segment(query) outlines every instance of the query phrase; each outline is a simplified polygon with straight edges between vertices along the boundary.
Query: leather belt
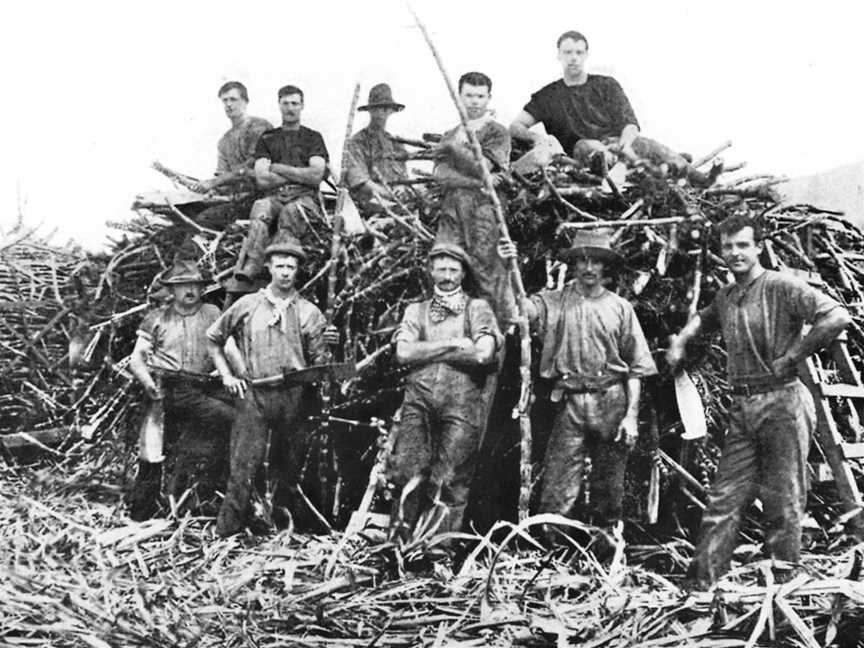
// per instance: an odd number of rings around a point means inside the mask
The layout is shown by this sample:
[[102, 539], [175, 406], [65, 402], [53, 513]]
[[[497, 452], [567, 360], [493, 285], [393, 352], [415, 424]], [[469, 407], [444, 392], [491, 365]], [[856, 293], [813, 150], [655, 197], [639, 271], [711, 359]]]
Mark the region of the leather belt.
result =
[[570, 386], [560, 385], [554, 388], [550, 395], [550, 400], [558, 403], [565, 394], [597, 394], [604, 393], [615, 386], [624, 384], [622, 380], [616, 380], [603, 385], [591, 386], [585, 385], [572, 387]]
[[755, 395], [762, 394], [782, 389], [795, 384], [798, 379], [791, 379], [780, 382], [768, 382], [753, 384], [740, 384], [731, 386], [731, 393], [736, 396], [743, 396], [747, 397]]

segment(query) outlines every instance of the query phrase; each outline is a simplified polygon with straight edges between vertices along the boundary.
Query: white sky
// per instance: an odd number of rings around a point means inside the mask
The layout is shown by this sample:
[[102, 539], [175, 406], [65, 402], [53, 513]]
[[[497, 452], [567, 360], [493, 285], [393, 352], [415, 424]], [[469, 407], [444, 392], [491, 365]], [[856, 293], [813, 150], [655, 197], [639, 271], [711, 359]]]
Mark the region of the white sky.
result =
[[[322, 132], [333, 159], [338, 163], [353, 83], [360, 80], [363, 100], [374, 83], [387, 80], [407, 109], [391, 119], [391, 131], [408, 136], [445, 130], [457, 118], [432, 57], [400, 0], [350, 1], [295, 2], [151, 0], [133, 3], [86, 0], [71, 2], [29, 0], [7, 5], [0, 45], [8, 98], [1, 103], [5, 128], [0, 174], [0, 226], [13, 221], [21, 198], [27, 222], [58, 230], [57, 241], [73, 238], [91, 248], [104, 241], [106, 220], [125, 220], [134, 194], [171, 185], [148, 166], [153, 159], [192, 175], [209, 176], [215, 167], [215, 142], [229, 124], [214, 93], [225, 80], [240, 79], [250, 90], [250, 113], [279, 123], [275, 90], [290, 82], [307, 92], [303, 123]], [[536, 0], [514, 4], [461, 0], [415, 0], [414, 6], [431, 31], [453, 79], [466, 70], [481, 70], [493, 78], [493, 105], [501, 122], [508, 123], [536, 89], [560, 76], [554, 41], [561, 32], [575, 27], [590, 40], [590, 70], [616, 76], [631, 99], [645, 134], [699, 156], [729, 138], [735, 143], [726, 160], [747, 160], [749, 170], [794, 175], [816, 172], [864, 158], [864, 39], [860, 36], [864, 7], [861, 1], [784, 2], [769, 0], [729, 0], [725, 2]], [[354, 130], [366, 124], [361, 113]]]

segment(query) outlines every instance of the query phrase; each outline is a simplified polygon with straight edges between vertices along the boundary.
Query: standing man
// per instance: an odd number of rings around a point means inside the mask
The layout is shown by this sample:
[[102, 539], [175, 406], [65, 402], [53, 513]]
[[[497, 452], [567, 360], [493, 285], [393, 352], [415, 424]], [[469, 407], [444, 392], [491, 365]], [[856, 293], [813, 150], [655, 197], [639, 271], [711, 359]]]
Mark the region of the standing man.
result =
[[[217, 521], [217, 534], [227, 537], [243, 528], [249, 511], [252, 481], [264, 461], [270, 432], [270, 457], [279, 481], [276, 492], [291, 498], [295, 515], [303, 509], [297, 505], [298, 478], [307, 446], [301, 427], [303, 386], [287, 388], [281, 383], [265, 386], [252, 385], [256, 379], [280, 376], [284, 370], [296, 370], [323, 363], [325, 356], [325, 318], [317, 307], [299, 295], [295, 283], [299, 267], [307, 256], [298, 240], [283, 231], [263, 252], [271, 278], [270, 284], [256, 293], [243, 296], [222, 314], [207, 331], [209, 352], [226, 389], [238, 399], [238, 413], [231, 431], [230, 477]], [[232, 336], [236, 339], [245, 369], [241, 374], [235, 373], [227, 361], [224, 350], [225, 344]]]
[[249, 292], [252, 282], [260, 272], [264, 259], [264, 251], [274, 225], [302, 241], [311, 231], [312, 223], [323, 218], [318, 192], [319, 186], [325, 176], [329, 156], [321, 133], [301, 125], [301, 115], [304, 105], [304, 95], [301, 89], [290, 85], [278, 89], [279, 106], [282, 116], [282, 126], [265, 132], [260, 137], [255, 152], [254, 174], [258, 188], [270, 192], [269, 196], [256, 200], [251, 209], [249, 231], [234, 272], [234, 281], [228, 288], [233, 292]]
[[[720, 329], [727, 347], [727, 367], [733, 398], [729, 413], [729, 425], [715, 481], [710, 490], [693, 560], [688, 571], [688, 579], [697, 586], [707, 587], [728, 570], [742, 513], [755, 497], [761, 498], [766, 519], [765, 552], [774, 558], [796, 563], [800, 560], [801, 525], [807, 494], [807, 459], [810, 437], [815, 425], [815, 410], [811, 394], [797, 377], [796, 365], [834, 340], [851, 321], [849, 313], [837, 302], [799, 279], [763, 268], [758, 259], [762, 249], [762, 224], [745, 215], [733, 215], [719, 225], [721, 253], [736, 281], [720, 289], [711, 304], [693, 317], [667, 349], [667, 362], [674, 370], [684, 358], [687, 342], [705, 330]], [[803, 323], [813, 325], [802, 338]]]
[[[543, 344], [539, 370], [542, 377], [554, 381], [551, 398], [558, 408], [544, 458], [540, 512], [571, 516], [582, 489], [585, 455], [591, 458], [590, 492], [593, 522], [598, 526], [615, 525], [621, 517], [627, 459], [638, 438], [637, 422], [642, 378], [658, 373], [632, 304], [603, 287], [604, 272], [621, 258], [610, 246], [608, 231], [579, 231], [562, 259], [574, 267], [576, 279], [560, 290], [540, 292], [527, 301], [526, 311]], [[508, 259], [516, 257], [515, 245], [502, 239], [499, 249], [502, 257]]]
[[477, 453], [485, 425], [486, 399], [484, 384], [503, 340], [489, 304], [484, 300], [470, 297], [462, 287], [470, 266], [468, 256], [456, 245], [437, 242], [429, 252], [429, 270], [434, 286], [432, 299], [409, 305], [395, 336], [397, 362], [413, 367], [408, 379], [389, 474], [390, 480], [404, 490], [393, 516], [409, 533], [422, 513], [439, 501], [447, 506], [447, 514], [438, 531], [460, 531]]
[[[475, 157], [465, 129], [461, 125], [445, 133], [437, 150], [439, 159], [434, 169], [434, 176], [444, 193], [439, 214], [436, 241], [457, 245], [466, 252], [476, 279], [479, 296], [488, 301], [493, 308], [502, 330], [506, 330], [516, 317], [516, 304], [508, 270], [497, 253], [496, 248], [500, 233], [492, 200], [485, 194], [481, 168]], [[492, 82], [488, 76], [479, 72], [468, 72], [459, 79], [458, 90], [469, 119], [468, 126], [476, 135], [492, 172], [508, 170], [511, 145], [507, 128], [494, 120], [488, 108], [491, 97]]]
[[[178, 260], [161, 281], [169, 288], [173, 301], [152, 311], [144, 318], [138, 330], [136, 343], [130, 358], [130, 369], [152, 401], [163, 400], [166, 445], [174, 458], [174, 470], [169, 482], [168, 493], [178, 498], [192, 481], [198, 481], [198, 497], [205, 500], [224, 487], [228, 434], [234, 418], [233, 407], [218, 397], [217, 390], [202, 383], [191, 384], [181, 376], [170, 373], [180, 371], [206, 375], [214, 368], [207, 350], [206, 330], [219, 316], [219, 310], [215, 305], [202, 303], [202, 289], [206, 282], [195, 262]], [[131, 498], [131, 517], [137, 520], [147, 519], [157, 512], [163, 463], [141, 459], [138, 466], [138, 474]]]
[[404, 109], [404, 104], [394, 102], [390, 86], [384, 82], [371, 87], [367, 104], [358, 108], [359, 111], [369, 111], [369, 125], [352, 136], [346, 144], [347, 164], [343, 172], [352, 197], [359, 205], [366, 205], [371, 200], [389, 199], [389, 193], [379, 180], [387, 183], [407, 178], [407, 170], [404, 157], [408, 154], [404, 146], [392, 140], [386, 129], [388, 120], [390, 116]]
[[564, 152], [590, 168], [595, 175], [605, 177], [609, 166], [615, 163], [617, 152], [631, 160], [642, 158], [658, 165], [665, 164], [678, 175], [685, 175], [693, 185], [706, 186], [713, 184], [723, 167], [715, 166], [708, 175], [692, 167], [683, 156], [654, 140], [641, 136], [639, 125], [631, 105], [619, 83], [611, 77], [587, 73], [588, 41], [584, 35], [576, 31], [566, 31], [557, 41], [559, 59], [564, 77], [545, 86], [535, 93], [510, 126], [512, 137], [541, 146], [548, 146], [547, 137], [529, 129], [537, 123], [543, 123], [547, 133], [556, 139], [550, 149]]

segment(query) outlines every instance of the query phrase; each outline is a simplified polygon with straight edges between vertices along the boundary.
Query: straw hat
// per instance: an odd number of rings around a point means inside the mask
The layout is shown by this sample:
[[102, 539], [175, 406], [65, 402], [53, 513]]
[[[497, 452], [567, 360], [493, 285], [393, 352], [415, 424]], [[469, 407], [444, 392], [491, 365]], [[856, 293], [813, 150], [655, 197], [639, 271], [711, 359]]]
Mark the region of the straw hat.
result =
[[393, 100], [392, 92], [390, 86], [384, 82], [371, 87], [367, 104], [359, 107], [358, 111], [367, 111], [372, 108], [383, 107], [390, 107], [397, 111], [403, 110], [405, 106]]

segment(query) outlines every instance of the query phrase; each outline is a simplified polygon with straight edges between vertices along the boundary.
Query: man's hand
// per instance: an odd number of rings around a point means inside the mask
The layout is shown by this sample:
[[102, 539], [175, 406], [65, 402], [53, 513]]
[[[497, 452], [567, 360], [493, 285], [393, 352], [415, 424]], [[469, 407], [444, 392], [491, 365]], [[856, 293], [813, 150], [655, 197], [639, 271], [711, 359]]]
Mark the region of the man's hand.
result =
[[339, 344], [340, 340], [340, 335], [338, 329], [335, 325], [330, 325], [325, 328], [323, 334], [323, 338], [326, 344], [333, 346]]
[[621, 442], [625, 445], [627, 449], [632, 449], [635, 445], [638, 439], [638, 425], [636, 417], [627, 415], [619, 425], [617, 434], [614, 440], [616, 442]]
[[163, 396], [162, 392], [158, 385], [152, 379], [143, 385], [144, 390], [148, 397], [152, 400], [161, 400]]
[[676, 371], [686, 355], [686, 349], [684, 344], [679, 336], [673, 335], [669, 337], [669, 345], [666, 351], [665, 357], [666, 361], [673, 373]]
[[231, 375], [226, 376], [222, 376], [222, 383], [226, 390], [231, 394], [242, 399], [245, 398], [245, 394], [247, 390], [247, 384], [245, 380]]
[[505, 260], [509, 260], [517, 257], [518, 253], [515, 243], [512, 240], [502, 237], [499, 241], [497, 248], [500, 257]]
[[209, 193], [213, 189], [215, 185], [215, 181], [211, 179], [203, 180], [193, 184], [189, 187], [197, 193], [204, 194]]
[[772, 362], [772, 370], [775, 376], [781, 378], [791, 378], [795, 376], [797, 361], [786, 353]]

